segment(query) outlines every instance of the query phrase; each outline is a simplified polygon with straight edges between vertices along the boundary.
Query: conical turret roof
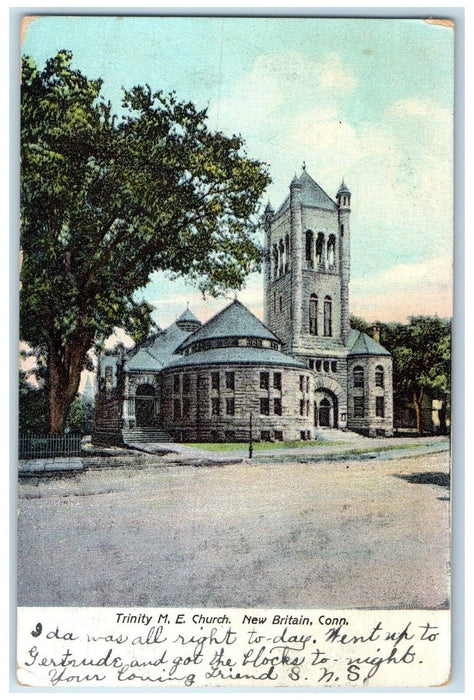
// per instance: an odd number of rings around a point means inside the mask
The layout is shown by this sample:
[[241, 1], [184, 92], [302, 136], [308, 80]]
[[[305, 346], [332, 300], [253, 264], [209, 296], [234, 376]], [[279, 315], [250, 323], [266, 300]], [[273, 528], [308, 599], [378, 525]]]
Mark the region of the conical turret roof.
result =
[[178, 318], [176, 322], [177, 323], [179, 324], [179, 322], [184, 321], [191, 321], [196, 322], [200, 325], [202, 324], [201, 323], [188, 307], [183, 312]]
[[342, 194], [351, 194], [349, 189], [345, 183], [344, 178], [338, 190], [337, 195], [338, 196]]
[[181, 329], [188, 332], [192, 333], [198, 329], [201, 325], [201, 323], [194, 314], [190, 310], [188, 306], [184, 312], [180, 315], [176, 321], [176, 325]]

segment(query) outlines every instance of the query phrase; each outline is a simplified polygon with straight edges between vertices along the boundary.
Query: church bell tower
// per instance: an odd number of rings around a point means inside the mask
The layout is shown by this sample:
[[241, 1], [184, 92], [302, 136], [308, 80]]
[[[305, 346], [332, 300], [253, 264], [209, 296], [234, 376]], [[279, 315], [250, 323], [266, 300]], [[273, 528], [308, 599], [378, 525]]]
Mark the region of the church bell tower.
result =
[[266, 321], [269, 327], [282, 341], [284, 351], [302, 359], [344, 354], [349, 332], [350, 223], [351, 193], [343, 180], [334, 202], [302, 167], [302, 174], [293, 178], [289, 188], [289, 195], [276, 212], [268, 204], [265, 213], [266, 248], [265, 285], [265, 303]]

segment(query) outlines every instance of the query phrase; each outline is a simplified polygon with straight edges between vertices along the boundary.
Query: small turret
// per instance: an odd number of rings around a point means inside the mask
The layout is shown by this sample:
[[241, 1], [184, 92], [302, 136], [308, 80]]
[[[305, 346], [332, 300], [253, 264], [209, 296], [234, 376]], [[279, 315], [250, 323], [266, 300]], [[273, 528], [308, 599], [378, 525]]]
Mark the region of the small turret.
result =
[[267, 231], [270, 229], [271, 223], [275, 212], [270, 202], [271, 201], [268, 201], [264, 213], [263, 221], [264, 225], [264, 230]]
[[345, 183], [343, 179], [336, 196], [337, 203], [340, 208], [350, 208], [351, 193], [349, 189]]
[[176, 321], [176, 325], [182, 330], [187, 332], [192, 333], [198, 329], [202, 324], [190, 310], [188, 305], [186, 309], [179, 317]]
[[293, 179], [290, 184], [290, 190], [296, 187], [300, 189], [301, 189], [302, 185], [300, 180], [297, 176], [296, 174], [295, 174]]

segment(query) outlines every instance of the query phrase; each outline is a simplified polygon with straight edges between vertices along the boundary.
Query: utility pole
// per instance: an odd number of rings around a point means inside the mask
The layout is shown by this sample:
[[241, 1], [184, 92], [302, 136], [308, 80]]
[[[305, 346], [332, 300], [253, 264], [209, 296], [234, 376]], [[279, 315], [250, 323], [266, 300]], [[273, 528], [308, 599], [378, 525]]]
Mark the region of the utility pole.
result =
[[252, 413], [250, 413], [249, 420], [249, 459], [252, 459], [253, 453], [252, 429]]

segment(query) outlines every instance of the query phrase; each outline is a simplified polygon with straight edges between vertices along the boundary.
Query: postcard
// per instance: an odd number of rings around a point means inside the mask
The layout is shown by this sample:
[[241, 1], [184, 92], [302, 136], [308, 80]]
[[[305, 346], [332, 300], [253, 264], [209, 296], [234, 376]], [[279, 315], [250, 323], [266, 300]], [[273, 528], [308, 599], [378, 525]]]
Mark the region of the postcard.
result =
[[17, 680], [22, 686], [57, 690], [111, 688], [428, 688], [451, 682], [451, 355], [453, 228], [454, 23], [451, 19], [233, 16], [103, 15], [25, 15], [21, 28], [20, 161], [20, 336], [17, 597]]

